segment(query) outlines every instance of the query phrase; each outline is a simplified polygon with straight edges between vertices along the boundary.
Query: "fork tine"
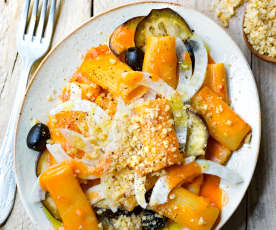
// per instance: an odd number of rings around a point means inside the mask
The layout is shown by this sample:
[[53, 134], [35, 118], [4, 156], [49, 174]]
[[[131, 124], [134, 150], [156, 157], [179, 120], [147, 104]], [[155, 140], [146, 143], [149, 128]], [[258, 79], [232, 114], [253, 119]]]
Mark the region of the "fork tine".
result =
[[32, 36], [34, 35], [35, 24], [36, 24], [37, 13], [39, 0], [34, 0], [33, 8], [30, 22], [27, 33]]
[[30, 0], [26, 0], [25, 3], [25, 5], [21, 20], [20, 24], [19, 33], [19, 37], [20, 35], [23, 39], [26, 29], [27, 22], [28, 18], [28, 14], [30, 5]]
[[34, 0], [33, 8], [31, 17], [30, 22], [29, 24], [27, 33], [32, 36], [34, 35], [34, 32], [36, 21], [38, 8], [39, 0]]
[[53, 32], [54, 25], [55, 19], [55, 14], [56, 4], [56, 0], [52, 0], [51, 2], [51, 6], [50, 10], [49, 17], [46, 29], [45, 38], [47, 39], [51, 39]]
[[42, 36], [45, 23], [45, 20], [47, 9], [48, 0], [44, 0], [43, 3], [42, 10], [41, 8], [41, 13], [38, 26], [37, 30], [36, 35], [38, 39], [41, 39]]

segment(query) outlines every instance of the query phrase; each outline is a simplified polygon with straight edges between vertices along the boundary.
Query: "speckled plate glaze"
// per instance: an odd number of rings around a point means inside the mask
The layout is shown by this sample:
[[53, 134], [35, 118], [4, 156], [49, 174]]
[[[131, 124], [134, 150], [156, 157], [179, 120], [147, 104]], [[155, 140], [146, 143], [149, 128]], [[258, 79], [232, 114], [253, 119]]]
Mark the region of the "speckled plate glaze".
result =
[[247, 122], [252, 126], [252, 139], [250, 144], [246, 144], [238, 151], [234, 152], [227, 166], [233, 169], [243, 177], [244, 182], [236, 186], [228, 186], [222, 180], [221, 185], [227, 194], [228, 201], [223, 209], [220, 222], [215, 230], [220, 229], [233, 213], [236, 209], [244, 195], [252, 177], [258, 157], [261, 129], [261, 120], [259, 99], [254, 78], [247, 62], [239, 48], [224, 30], [214, 22], [202, 14], [192, 9], [188, 9], [176, 4], [151, 2], [140, 2], [116, 8], [95, 17], [86, 22], [68, 36], [56, 47], [51, 51], [41, 64], [37, 71], [34, 75], [28, 89], [22, 108], [22, 113], [19, 120], [17, 132], [15, 161], [18, 186], [21, 196], [24, 205], [33, 222], [41, 229], [54, 229], [44, 213], [40, 203], [33, 203], [31, 197], [31, 190], [36, 180], [35, 169], [37, 154], [26, 147], [26, 137], [28, 132], [32, 125], [30, 117], [46, 123], [49, 110], [55, 105], [55, 102], [48, 102], [46, 98], [55, 89], [59, 93], [81, 62], [81, 58], [90, 47], [106, 42], [113, 29], [128, 19], [136, 16], [147, 15], [152, 9], [170, 7], [181, 15], [195, 32], [203, 38], [210, 48], [211, 56], [218, 62], [224, 62], [227, 69], [231, 104], [235, 111]]

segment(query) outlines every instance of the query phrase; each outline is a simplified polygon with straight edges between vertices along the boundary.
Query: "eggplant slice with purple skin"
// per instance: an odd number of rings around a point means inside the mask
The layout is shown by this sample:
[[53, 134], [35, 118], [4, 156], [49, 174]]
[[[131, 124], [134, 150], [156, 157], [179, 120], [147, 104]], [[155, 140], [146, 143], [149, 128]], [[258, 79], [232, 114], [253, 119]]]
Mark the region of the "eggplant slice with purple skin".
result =
[[208, 139], [209, 135], [207, 126], [206, 125], [205, 120], [199, 115], [193, 111], [192, 110], [188, 110], [188, 131], [185, 152], [187, 156], [200, 156], [205, 155], [207, 144]]
[[38, 178], [40, 174], [48, 168], [50, 167], [49, 162], [49, 155], [48, 151], [44, 150], [46, 151], [41, 152], [38, 157], [36, 164], [36, 174]]
[[[117, 56], [119, 56], [126, 52], [128, 49], [134, 45], [134, 36], [137, 25], [142, 21], [144, 17], [142, 16], [138, 16], [140, 17], [135, 17], [130, 19], [121, 25], [116, 28], [111, 35], [109, 41], [109, 47], [112, 52]], [[120, 38], [120, 32], [122, 35], [122, 29], [124, 28], [127, 30], [123, 32], [126, 33], [128, 29], [129, 31], [128, 39], [133, 39], [132, 45], [124, 44], [122, 44], [116, 39]], [[130, 37], [132, 36], [133, 38]]]
[[55, 203], [53, 199], [51, 197], [49, 193], [46, 193], [45, 201], [44, 199], [42, 202], [42, 203], [44, 206], [55, 219], [59, 221], [62, 221], [59, 213]]
[[162, 9], [153, 9], [148, 16], [145, 17], [138, 25], [136, 29], [135, 36], [135, 46], [145, 51], [145, 47], [147, 38], [151, 36], [171, 36], [179, 38], [183, 41], [187, 40], [192, 36], [192, 32], [189, 27], [185, 20], [176, 12], [169, 8]]
[[[48, 151], [45, 151], [41, 152], [37, 160], [36, 167], [36, 173], [37, 177], [39, 177], [41, 173], [50, 167], [49, 162], [49, 153]], [[61, 218], [58, 211], [56, 206], [54, 202], [49, 193], [46, 193], [45, 199], [41, 201], [43, 205], [56, 220], [61, 221]]]

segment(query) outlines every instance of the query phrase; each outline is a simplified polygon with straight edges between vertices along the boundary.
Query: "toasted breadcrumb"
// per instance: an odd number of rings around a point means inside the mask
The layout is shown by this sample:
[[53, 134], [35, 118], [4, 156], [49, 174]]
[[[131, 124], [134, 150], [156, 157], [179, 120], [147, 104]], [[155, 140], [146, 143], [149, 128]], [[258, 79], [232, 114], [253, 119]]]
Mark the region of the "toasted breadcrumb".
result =
[[229, 20], [231, 19], [231, 17], [235, 15], [235, 9], [242, 5], [244, 1], [242, 0], [215, 0], [213, 4], [213, 9], [216, 13], [217, 16], [226, 28], [229, 24]]

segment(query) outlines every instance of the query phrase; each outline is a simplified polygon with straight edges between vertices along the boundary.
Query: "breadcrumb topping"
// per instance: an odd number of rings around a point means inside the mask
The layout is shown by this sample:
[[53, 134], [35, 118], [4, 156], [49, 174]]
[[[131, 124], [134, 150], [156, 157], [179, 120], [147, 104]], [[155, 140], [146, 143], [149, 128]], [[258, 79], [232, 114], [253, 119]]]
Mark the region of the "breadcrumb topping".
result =
[[271, 57], [276, 57], [276, 0], [252, 0], [248, 2], [248, 3], [244, 21], [244, 31], [246, 34], [249, 42], [252, 46], [258, 53], [263, 55], [267, 55]]

